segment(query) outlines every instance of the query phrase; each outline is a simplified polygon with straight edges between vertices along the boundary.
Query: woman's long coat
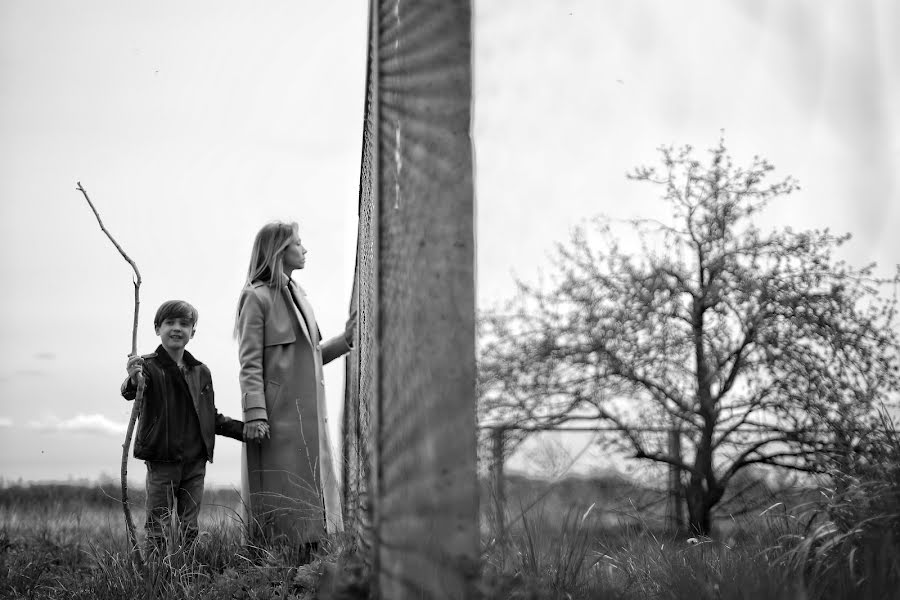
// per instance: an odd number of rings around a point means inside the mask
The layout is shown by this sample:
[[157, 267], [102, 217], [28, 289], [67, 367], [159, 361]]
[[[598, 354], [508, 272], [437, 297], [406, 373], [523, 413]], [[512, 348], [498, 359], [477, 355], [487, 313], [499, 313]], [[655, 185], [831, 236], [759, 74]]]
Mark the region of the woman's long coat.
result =
[[245, 444], [242, 469], [242, 498], [248, 509], [251, 538], [261, 535], [269, 542], [281, 538], [291, 542], [311, 542], [323, 537], [326, 521], [329, 534], [342, 529], [340, 494], [329, 436], [323, 373], [323, 365], [347, 352], [349, 348], [342, 334], [323, 343], [313, 311], [300, 287], [286, 277], [286, 283], [276, 289], [258, 281], [250, 284], [242, 291], [238, 308], [237, 328], [239, 344], [240, 380], [244, 421], [267, 419], [271, 437], [260, 442], [249, 441]]

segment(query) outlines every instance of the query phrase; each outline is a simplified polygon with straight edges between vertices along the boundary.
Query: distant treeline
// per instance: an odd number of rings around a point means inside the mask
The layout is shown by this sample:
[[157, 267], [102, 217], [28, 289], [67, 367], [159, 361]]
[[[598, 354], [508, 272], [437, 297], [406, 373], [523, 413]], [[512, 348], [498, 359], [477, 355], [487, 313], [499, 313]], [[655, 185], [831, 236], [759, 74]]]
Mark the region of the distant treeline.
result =
[[[70, 506], [101, 508], [117, 508], [121, 503], [121, 488], [118, 483], [106, 482], [97, 484], [39, 483], [21, 483], [0, 485], [0, 509], [17, 509], [56, 506], [63, 508]], [[227, 488], [207, 488], [204, 493], [204, 504], [208, 505], [237, 506], [241, 500], [238, 490]], [[144, 505], [146, 495], [143, 487], [128, 487], [129, 503], [139, 507]]]
[[[653, 485], [641, 480], [618, 475], [584, 476], [571, 475], [554, 480], [535, 478], [516, 473], [508, 473], [504, 478], [505, 482], [503, 496], [507, 518], [514, 521], [521, 513], [531, 511], [541, 513], [543, 521], [551, 525], [559, 525], [572, 511], [581, 516], [589, 509], [594, 518], [606, 526], [637, 521], [650, 525], [661, 524], [666, 520], [669, 492], [662, 484]], [[719, 505], [714, 515], [715, 519], [726, 520], [744, 516], [757, 516], [777, 503], [785, 509], [806, 504], [816, 499], [819, 493], [814, 487], [802, 484], [789, 478], [773, 479], [765, 477], [763, 472], [748, 471], [740, 474], [732, 490]], [[480, 480], [481, 488], [481, 511], [488, 514], [494, 511], [497, 499], [490, 478]]]
[[[568, 476], [554, 481], [511, 473], [505, 476], [505, 502], [507, 510], [514, 514], [533, 505], [536, 500], [548, 512], [562, 516], [570, 509], [584, 510], [593, 504], [597, 512], [608, 510], [640, 513], [644, 518], [662, 517], [665, 511], [666, 490], [617, 476], [584, 477]], [[74, 508], [118, 509], [121, 502], [121, 489], [118, 482], [109, 480], [91, 483], [81, 481], [72, 483], [15, 483], [3, 482], [0, 486], [0, 509], [38, 509], [51, 507], [63, 510]], [[747, 473], [735, 490], [736, 494], [726, 498], [719, 510], [719, 516], [749, 512], [757, 512], [778, 501], [793, 505], [809, 500], [810, 488], [772, 485]], [[208, 487], [204, 493], [204, 505], [236, 508], [240, 503], [240, 493], [233, 488]], [[132, 485], [128, 489], [129, 503], [140, 509], [145, 504], [145, 491], [142, 485]], [[482, 510], [491, 510], [493, 493], [491, 482], [486, 478], [480, 481]]]

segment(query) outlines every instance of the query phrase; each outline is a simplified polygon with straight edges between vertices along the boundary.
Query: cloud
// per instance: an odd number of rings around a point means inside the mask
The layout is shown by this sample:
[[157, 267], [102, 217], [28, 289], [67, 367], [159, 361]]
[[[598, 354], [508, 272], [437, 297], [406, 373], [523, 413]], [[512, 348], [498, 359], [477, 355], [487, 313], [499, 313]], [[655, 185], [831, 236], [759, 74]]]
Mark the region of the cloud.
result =
[[30, 368], [22, 368], [24, 369], [19, 369], [14, 372], [14, 375], [20, 376], [31, 377], [43, 377], [47, 374], [45, 370]]
[[13, 421], [9, 418], [4, 417], [0, 417], [0, 427], [12, 427], [13, 425]]
[[63, 421], [54, 417], [39, 421], [31, 421], [28, 426], [41, 431], [56, 432], [97, 433], [117, 437], [125, 433], [127, 425], [113, 421], [101, 414], [86, 415], [80, 414]]
[[48, 372], [41, 369], [31, 368], [22, 368], [6, 374], [0, 375], [0, 382], [9, 382], [21, 378], [28, 378], [41, 379], [46, 378], [49, 374]]

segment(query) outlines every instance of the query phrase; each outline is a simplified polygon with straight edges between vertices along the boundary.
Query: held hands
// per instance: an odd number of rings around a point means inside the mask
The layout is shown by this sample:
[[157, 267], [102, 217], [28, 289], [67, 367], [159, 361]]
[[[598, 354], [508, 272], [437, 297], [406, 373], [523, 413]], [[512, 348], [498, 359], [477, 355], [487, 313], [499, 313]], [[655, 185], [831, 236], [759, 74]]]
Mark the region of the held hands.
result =
[[144, 360], [140, 355], [129, 354], [126, 366], [126, 369], [129, 377], [132, 384], [137, 385], [137, 375], [142, 372]]
[[258, 444], [265, 438], [269, 438], [269, 426], [266, 420], [258, 419], [245, 423], [243, 429], [243, 436], [245, 441], [255, 440]]

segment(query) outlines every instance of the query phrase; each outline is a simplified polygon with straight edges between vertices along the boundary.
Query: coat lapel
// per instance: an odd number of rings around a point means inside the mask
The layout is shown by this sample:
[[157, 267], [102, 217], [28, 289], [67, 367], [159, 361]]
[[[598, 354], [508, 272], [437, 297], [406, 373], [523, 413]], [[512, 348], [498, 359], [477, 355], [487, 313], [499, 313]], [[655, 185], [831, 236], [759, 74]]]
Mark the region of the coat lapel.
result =
[[198, 416], [200, 415], [200, 404], [199, 399], [200, 393], [198, 372], [196, 368], [200, 363], [189, 352], [185, 351], [184, 356], [184, 361], [189, 367], [188, 371], [181, 373], [189, 391], [196, 411]]
[[305, 319], [308, 330], [309, 337], [314, 346], [319, 343], [320, 337], [316, 320], [312, 306], [306, 298], [305, 293], [298, 284], [292, 282], [291, 286], [296, 298], [298, 306]]
[[304, 301], [300, 301], [302, 296], [293, 282], [289, 280], [286, 288], [282, 288], [285, 298], [286, 303], [293, 308], [294, 313], [298, 320], [301, 329], [310, 345], [314, 346], [309, 328], [309, 321], [305, 312], [302, 308]]
[[196, 378], [194, 369], [200, 363], [189, 353], [185, 351], [183, 360], [189, 368], [187, 373], [183, 372], [172, 359], [162, 345], [159, 345], [156, 353], [167, 377], [173, 378], [178, 386], [181, 386], [188, 391], [188, 395], [191, 397], [193, 405], [198, 416], [200, 412], [199, 399], [198, 379]]

